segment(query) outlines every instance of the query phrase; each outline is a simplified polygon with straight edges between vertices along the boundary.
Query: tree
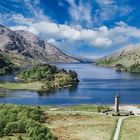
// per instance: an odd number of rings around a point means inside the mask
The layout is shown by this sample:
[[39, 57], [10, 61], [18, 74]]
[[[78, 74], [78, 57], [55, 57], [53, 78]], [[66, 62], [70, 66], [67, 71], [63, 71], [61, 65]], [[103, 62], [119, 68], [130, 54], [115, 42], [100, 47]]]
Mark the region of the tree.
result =
[[6, 125], [6, 120], [3, 118], [1, 118], [0, 121], [0, 135], [1, 137], [4, 133], [4, 129]]
[[9, 127], [5, 127], [3, 131], [3, 132], [6, 136], [10, 134], [11, 132], [10, 128]]
[[18, 140], [23, 140], [22, 136], [20, 134], [17, 139]]
[[13, 134], [18, 127], [17, 124], [17, 122], [8, 122], [6, 126], [7, 130], [8, 128]]
[[28, 132], [29, 139], [32, 140], [54, 140], [55, 139], [47, 127], [39, 126], [39, 125], [35, 127], [31, 127]]
[[19, 120], [17, 123], [17, 128], [19, 133], [25, 133], [26, 131], [26, 120], [22, 119], [23, 120]]
[[140, 71], [140, 65], [137, 61], [136, 63], [131, 65], [129, 69], [129, 71], [135, 73], [139, 73]]

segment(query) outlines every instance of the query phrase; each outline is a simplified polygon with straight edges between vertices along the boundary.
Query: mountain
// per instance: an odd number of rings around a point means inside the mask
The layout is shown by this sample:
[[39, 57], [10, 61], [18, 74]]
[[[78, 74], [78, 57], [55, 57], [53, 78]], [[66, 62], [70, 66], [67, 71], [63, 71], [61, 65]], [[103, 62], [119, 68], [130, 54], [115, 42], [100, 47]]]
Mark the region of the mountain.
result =
[[133, 45], [135, 46], [130, 45], [130, 46], [125, 47], [121, 49], [115, 53], [112, 54], [112, 55], [104, 57], [100, 59], [96, 60], [96, 64], [102, 66], [113, 67], [118, 70], [118, 69], [121, 70], [130, 71], [130, 68], [135, 67], [133, 66], [138, 67], [139, 67], [140, 61], [140, 45]]
[[84, 63], [93, 63], [94, 61], [95, 60], [82, 56], [78, 55], [80, 56], [74, 55], [73, 56], [73, 57], [79, 60]]
[[10, 57], [12, 61], [19, 64], [24, 63], [35, 63], [39, 62], [44, 63], [76, 63], [80, 62], [80, 60], [64, 53], [59, 49], [53, 45], [41, 39], [35, 35], [27, 31], [13, 31], [6, 27], [2, 25], [0, 25], [0, 50], [5, 53]]

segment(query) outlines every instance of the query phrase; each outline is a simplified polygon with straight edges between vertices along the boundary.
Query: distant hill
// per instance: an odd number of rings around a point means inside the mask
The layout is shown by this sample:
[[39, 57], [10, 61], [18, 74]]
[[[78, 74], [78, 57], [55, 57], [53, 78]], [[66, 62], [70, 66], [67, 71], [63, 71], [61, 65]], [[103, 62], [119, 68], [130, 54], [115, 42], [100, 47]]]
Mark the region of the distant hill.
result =
[[84, 63], [93, 63], [95, 61], [91, 58], [92, 59], [82, 56], [78, 55], [80, 56], [74, 55], [73, 56], [73, 57], [79, 60]]
[[78, 59], [68, 55], [64, 53], [59, 49], [53, 45], [41, 39], [35, 35], [27, 31], [13, 31], [6, 27], [2, 25], [0, 25], [0, 47], [1, 51], [7, 54], [8, 54], [12, 61], [19, 64], [34, 63], [40, 62], [43, 63], [77, 63], [82, 61]]
[[[132, 72], [133, 67], [138, 68], [137, 70], [138, 72], [140, 71], [139, 67], [140, 63], [140, 45], [132, 46], [132, 45], [121, 49], [117, 52], [112, 54], [112, 55], [104, 57], [100, 59], [96, 60], [96, 64], [102, 66], [112, 67], [116, 69], [117, 70], [123, 70]], [[135, 72], [134, 70], [133, 72]]]

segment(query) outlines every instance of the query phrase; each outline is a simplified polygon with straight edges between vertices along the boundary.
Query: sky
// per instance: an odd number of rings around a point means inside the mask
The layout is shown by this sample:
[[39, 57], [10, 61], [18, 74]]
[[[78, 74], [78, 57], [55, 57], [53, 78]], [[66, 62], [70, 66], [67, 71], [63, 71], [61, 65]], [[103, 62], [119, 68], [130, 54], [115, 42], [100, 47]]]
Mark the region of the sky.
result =
[[110, 54], [123, 47], [130, 45], [134, 45], [140, 44], [140, 0], [0, 0], [0, 24], [4, 25], [14, 30], [27, 30], [31, 32], [53, 44], [65, 52], [76, 55], [84, 56], [90, 58], [96, 58], [104, 56]]

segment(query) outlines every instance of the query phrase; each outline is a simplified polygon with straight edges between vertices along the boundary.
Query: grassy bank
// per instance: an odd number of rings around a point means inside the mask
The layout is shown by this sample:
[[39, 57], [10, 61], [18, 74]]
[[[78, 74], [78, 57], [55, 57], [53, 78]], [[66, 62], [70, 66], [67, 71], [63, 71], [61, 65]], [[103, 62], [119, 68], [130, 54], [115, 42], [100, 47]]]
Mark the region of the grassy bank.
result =
[[139, 140], [140, 138], [140, 133], [139, 135], [140, 131], [140, 117], [130, 117], [126, 119], [125, 119], [121, 128], [121, 131], [119, 140]]
[[76, 86], [72, 84], [71, 84], [64, 86], [60, 86], [54, 87], [56, 86], [52, 87], [54, 86], [50, 87], [50, 85], [48, 88], [46, 84], [40, 82], [36, 82], [24, 83], [14, 83], [6, 82], [4, 83], [0, 83], [0, 88], [2, 88], [10, 90], [23, 90], [38, 91], [47, 91], [63, 88], [67, 88], [72, 86]]
[[29, 90], [38, 91], [42, 90], [43, 83], [36, 82], [28, 83], [11, 83], [5, 82], [7, 83], [0, 83], [0, 88], [2, 88], [12, 90]]
[[63, 111], [81, 111], [94, 112], [105, 112], [110, 110], [111, 108], [109, 106], [105, 106], [91, 105], [74, 105], [76, 106], [71, 106], [64, 108], [60, 109]]

